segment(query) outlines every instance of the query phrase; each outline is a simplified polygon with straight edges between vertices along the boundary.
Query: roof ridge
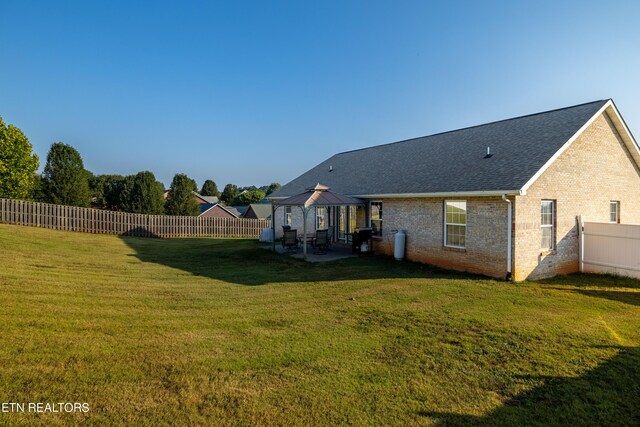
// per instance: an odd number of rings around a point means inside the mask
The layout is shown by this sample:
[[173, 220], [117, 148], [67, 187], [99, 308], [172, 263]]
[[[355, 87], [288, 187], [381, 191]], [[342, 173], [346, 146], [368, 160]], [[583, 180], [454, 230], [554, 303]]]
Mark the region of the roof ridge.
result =
[[366, 150], [410, 141], [419, 139], [432, 137], [446, 134], [461, 131], [485, 126], [508, 121], [520, 119], [528, 117], [556, 112], [579, 107], [590, 104], [602, 102], [607, 102], [613, 100], [610, 98], [606, 99], [602, 99], [593, 101], [555, 109], [508, 118], [485, 123], [477, 125], [469, 126], [452, 130], [440, 132], [423, 136], [410, 138], [393, 142], [387, 143], [351, 150], [349, 150], [337, 153], [332, 157], [343, 154]]

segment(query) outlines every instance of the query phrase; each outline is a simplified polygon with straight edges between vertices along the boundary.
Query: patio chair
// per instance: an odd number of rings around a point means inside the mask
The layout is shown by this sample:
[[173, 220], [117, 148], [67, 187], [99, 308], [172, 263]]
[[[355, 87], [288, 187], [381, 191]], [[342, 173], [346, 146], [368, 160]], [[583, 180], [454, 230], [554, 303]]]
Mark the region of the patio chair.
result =
[[297, 251], [298, 247], [297, 230], [295, 229], [289, 229], [283, 231], [282, 245], [284, 249]]
[[329, 239], [328, 230], [317, 230], [314, 245], [314, 253], [319, 254], [326, 254], [326, 251], [329, 244]]
[[335, 234], [335, 228], [336, 227], [332, 226], [327, 229], [328, 235], [329, 236], [327, 239], [327, 249], [331, 249], [331, 246], [333, 246], [333, 237]]

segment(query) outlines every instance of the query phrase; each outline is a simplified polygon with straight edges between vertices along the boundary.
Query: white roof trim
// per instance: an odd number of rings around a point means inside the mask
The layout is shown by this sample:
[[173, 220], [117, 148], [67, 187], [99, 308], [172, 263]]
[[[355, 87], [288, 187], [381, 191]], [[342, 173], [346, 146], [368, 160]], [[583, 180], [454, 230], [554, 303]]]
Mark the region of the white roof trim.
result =
[[618, 131], [619, 135], [627, 147], [640, 169], [640, 147], [627, 126], [614, 103], [611, 101], [611, 108], [607, 110], [609, 117]]
[[219, 203], [217, 203], [215, 204], [206, 210], [204, 211], [199, 215], [197, 216], [201, 216], [203, 215], [210, 210], [213, 209], [218, 206], [231, 215], [235, 218], [241, 218], [237, 216], [232, 212], [225, 208], [226, 207]]
[[400, 193], [374, 194], [354, 195], [350, 197], [363, 198], [376, 198], [380, 199], [387, 198], [422, 198], [445, 197], [458, 197], [467, 196], [471, 197], [494, 196], [502, 196], [503, 194], [512, 195], [520, 195], [522, 194], [520, 190], [497, 190], [493, 191], [472, 191], [450, 192], [419, 193]]
[[[513, 195], [523, 195], [522, 190], [494, 190], [492, 191], [474, 191], [452, 192], [417, 193], [396, 193], [376, 194], [350, 195], [350, 197], [368, 199], [401, 198], [423, 198], [446, 197], [461, 197], [466, 196], [473, 197], [492, 196]], [[274, 197], [273, 200], [281, 200], [289, 197]]]
[[639, 168], [640, 166], [640, 148], [630, 132], [612, 100], [610, 99], [555, 153], [542, 167], [522, 188], [522, 194], [525, 194], [530, 187], [557, 159], [561, 154], [565, 152], [578, 137], [602, 114], [606, 111], [623, 141], [631, 153]]

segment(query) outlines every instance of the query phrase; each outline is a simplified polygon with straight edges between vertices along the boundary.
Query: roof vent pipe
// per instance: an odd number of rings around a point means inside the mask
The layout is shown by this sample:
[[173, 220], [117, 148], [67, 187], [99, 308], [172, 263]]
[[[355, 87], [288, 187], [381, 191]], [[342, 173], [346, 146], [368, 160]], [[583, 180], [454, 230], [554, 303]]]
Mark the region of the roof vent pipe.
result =
[[329, 168], [329, 172], [332, 172], [333, 170], [333, 166], [330, 165]]
[[492, 155], [491, 150], [489, 146], [487, 146], [487, 152], [485, 156], [484, 157], [485, 159], [488, 158], [492, 157], [493, 153]]

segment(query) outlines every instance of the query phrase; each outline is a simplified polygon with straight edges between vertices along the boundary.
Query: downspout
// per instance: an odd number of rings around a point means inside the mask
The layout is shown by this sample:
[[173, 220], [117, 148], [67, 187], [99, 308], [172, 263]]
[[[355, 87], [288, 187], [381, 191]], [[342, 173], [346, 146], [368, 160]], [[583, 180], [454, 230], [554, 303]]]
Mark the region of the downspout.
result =
[[512, 202], [505, 196], [507, 195], [503, 193], [502, 198], [508, 205], [508, 216], [507, 239], [507, 271], [506, 275], [505, 280], [510, 281], [512, 278], [512, 214], [513, 216], [512, 207]]

